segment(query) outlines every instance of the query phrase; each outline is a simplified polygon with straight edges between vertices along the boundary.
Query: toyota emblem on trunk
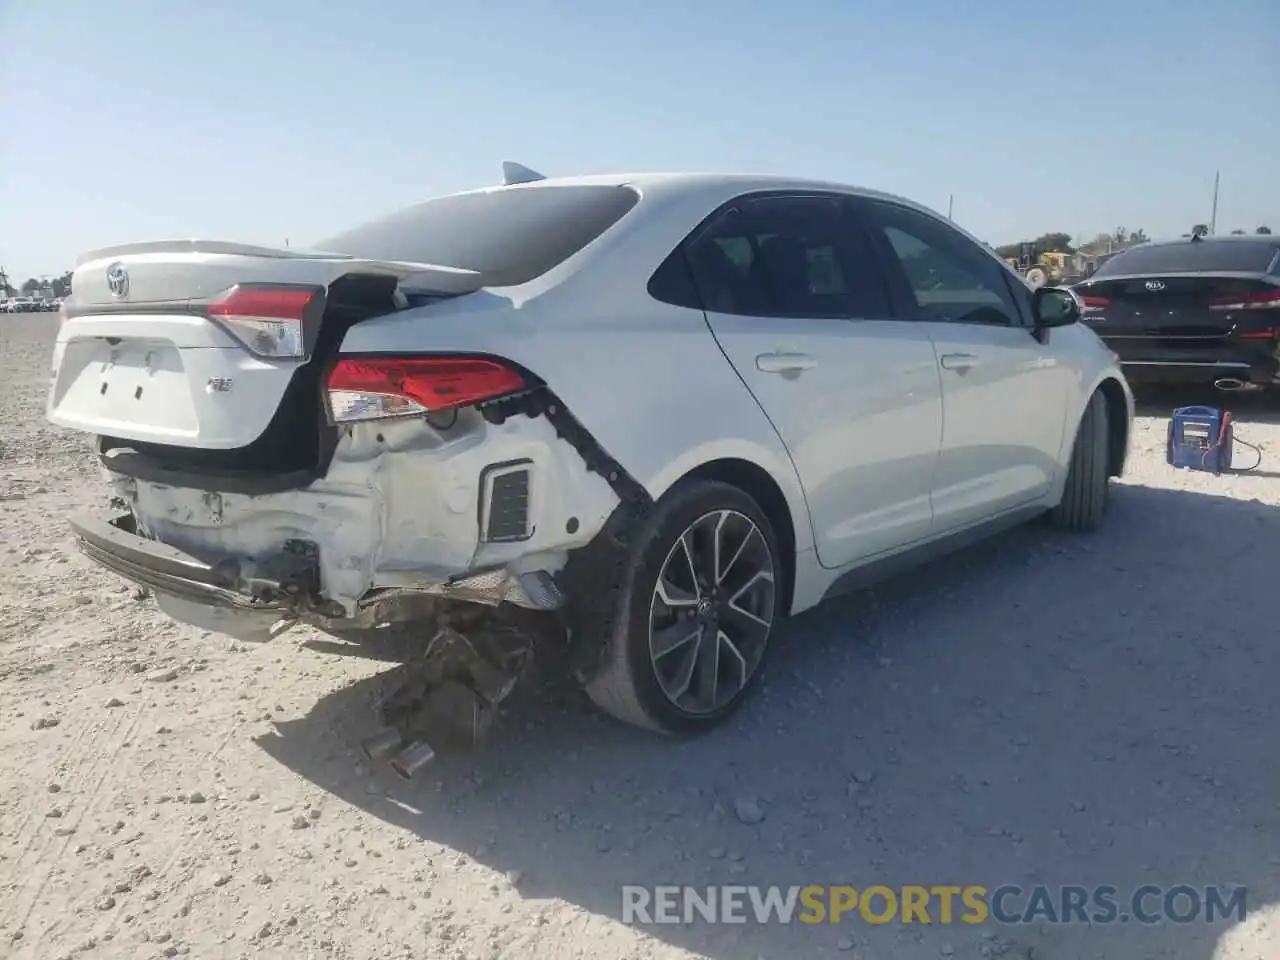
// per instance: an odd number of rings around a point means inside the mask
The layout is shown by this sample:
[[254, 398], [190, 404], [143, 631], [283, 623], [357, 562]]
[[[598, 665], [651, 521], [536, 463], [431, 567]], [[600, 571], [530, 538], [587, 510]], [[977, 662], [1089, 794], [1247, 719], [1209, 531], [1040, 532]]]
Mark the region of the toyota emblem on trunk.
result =
[[107, 283], [111, 295], [117, 298], [121, 298], [127, 295], [129, 288], [129, 276], [123, 265], [118, 262], [111, 265], [107, 271]]
[[1165, 283], [1158, 280], [1151, 280], [1145, 282], [1145, 288], [1149, 291], [1159, 291], [1165, 289]]

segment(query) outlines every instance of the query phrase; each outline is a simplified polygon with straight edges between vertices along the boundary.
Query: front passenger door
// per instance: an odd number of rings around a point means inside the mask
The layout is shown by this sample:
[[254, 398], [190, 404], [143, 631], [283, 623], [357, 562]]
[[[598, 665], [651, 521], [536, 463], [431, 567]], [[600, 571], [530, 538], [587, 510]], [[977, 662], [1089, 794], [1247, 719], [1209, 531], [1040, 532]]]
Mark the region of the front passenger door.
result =
[[1071, 379], [1071, 371], [1032, 335], [1029, 300], [1020, 301], [1005, 265], [943, 219], [899, 203], [870, 199], [857, 202], [889, 264], [899, 313], [925, 329], [936, 348], [943, 393], [944, 427], [932, 497], [937, 532], [942, 533], [986, 519], [1047, 495], [1056, 477]]
[[930, 490], [941, 430], [941, 397], [932, 344], [923, 328], [892, 320], [882, 270], [865, 231], [856, 228], [841, 198], [822, 195], [772, 195], [739, 201], [686, 243], [686, 252], [710, 327], [722, 350], [779, 433], [794, 462], [808, 503], [819, 562], [832, 569], [922, 539], [932, 531]]

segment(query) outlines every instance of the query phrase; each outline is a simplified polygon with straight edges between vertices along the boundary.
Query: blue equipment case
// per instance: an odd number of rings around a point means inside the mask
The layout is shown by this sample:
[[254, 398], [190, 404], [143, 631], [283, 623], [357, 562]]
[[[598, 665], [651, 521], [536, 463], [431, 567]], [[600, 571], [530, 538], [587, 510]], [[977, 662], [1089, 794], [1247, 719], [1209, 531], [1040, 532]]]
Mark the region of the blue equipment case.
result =
[[1180, 469], [1184, 468], [1218, 474], [1231, 471], [1233, 440], [1232, 416], [1230, 412], [1203, 406], [1190, 406], [1176, 409], [1172, 413], [1168, 429], [1166, 463]]

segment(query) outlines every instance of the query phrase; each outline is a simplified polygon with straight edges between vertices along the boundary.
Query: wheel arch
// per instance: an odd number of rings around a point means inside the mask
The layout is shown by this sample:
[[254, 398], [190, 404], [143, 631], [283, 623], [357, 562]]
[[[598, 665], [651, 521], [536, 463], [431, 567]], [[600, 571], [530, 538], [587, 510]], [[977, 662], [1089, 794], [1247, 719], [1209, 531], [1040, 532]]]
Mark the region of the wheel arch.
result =
[[1128, 450], [1130, 425], [1129, 408], [1124, 388], [1114, 377], [1105, 377], [1095, 389], [1102, 394], [1107, 405], [1108, 419], [1108, 477], [1119, 477], [1123, 474]]
[[1122, 476], [1127, 460], [1133, 410], [1130, 391], [1115, 369], [1107, 369], [1098, 372], [1093, 380], [1084, 379], [1082, 384], [1092, 384], [1077, 395], [1079, 405], [1073, 414], [1069, 412], [1063, 435], [1063, 445], [1060, 457], [1060, 469], [1050, 501], [1057, 504], [1064, 492], [1071, 457], [1084, 416], [1094, 395], [1102, 396], [1108, 416], [1108, 446], [1107, 465], [1109, 478]]
[[732, 486], [751, 497], [766, 515], [777, 539], [783, 568], [783, 610], [790, 614], [795, 592], [797, 545], [797, 531], [792, 509], [781, 487], [769, 472], [755, 462], [733, 457], [722, 457], [702, 464], [686, 473], [679, 482], [690, 480], [713, 480]]

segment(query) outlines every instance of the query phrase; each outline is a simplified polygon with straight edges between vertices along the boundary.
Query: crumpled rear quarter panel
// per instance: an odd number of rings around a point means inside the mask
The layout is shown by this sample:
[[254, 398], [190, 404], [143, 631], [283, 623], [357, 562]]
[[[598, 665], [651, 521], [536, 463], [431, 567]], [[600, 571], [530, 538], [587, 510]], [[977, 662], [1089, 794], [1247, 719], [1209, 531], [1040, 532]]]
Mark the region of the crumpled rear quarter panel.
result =
[[[499, 426], [485, 422], [475, 410], [465, 410], [449, 430], [437, 430], [424, 420], [361, 424], [345, 429], [326, 477], [301, 490], [253, 496], [171, 487], [109, 474], [115, 493], [129, 502], [142, 528], [156, 538], [211, 562], [228, 557], [238, 558], [246, 575], [252, 575], [254, 561], [278, 551], [287, 539], [310, 541], [318, 546], [322, 595], [354, 614], [359, 599], [372, 589], [436, 584], [467, 571], [506, 566], [516, 573], [560, 568], [568, 551], [587, 544], [619, 501], [606, 480], [587, 471], [579, 455], [557, 436], [545, 418], [513, 417]], [[480, 477], [488, 465], [523, 460], [530, 462], [531, 537], [520, 542], [486, 543], [479, 540]]]

